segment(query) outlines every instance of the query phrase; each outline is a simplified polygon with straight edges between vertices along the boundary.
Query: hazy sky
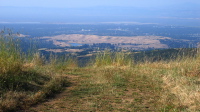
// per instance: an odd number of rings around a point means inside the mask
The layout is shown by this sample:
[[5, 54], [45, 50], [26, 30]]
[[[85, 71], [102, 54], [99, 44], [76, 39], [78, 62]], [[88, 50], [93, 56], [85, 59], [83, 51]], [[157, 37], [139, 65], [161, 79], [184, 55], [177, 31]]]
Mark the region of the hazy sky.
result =
[[132, 22], [165, 23], [169, 24], [189, 23], [189, 25], [192, 21], [194, 25], [200, 24], [200, 0], [0, 0], [0, 22], [62, 22], [66, 23], [89, 22]]
[[78, 8], [79, 7], [85, 7], [102, 6], [126, 6], [143, 7], [148, 7], [165, 6], [182, 4], [186, 3], [187, 6], [187, 3], [196, 3], [200, 4], [200, 0], [0, 0], [0, 6], [9, 6], [26, 7], [62, 7], [69, 8], [74, 7]]

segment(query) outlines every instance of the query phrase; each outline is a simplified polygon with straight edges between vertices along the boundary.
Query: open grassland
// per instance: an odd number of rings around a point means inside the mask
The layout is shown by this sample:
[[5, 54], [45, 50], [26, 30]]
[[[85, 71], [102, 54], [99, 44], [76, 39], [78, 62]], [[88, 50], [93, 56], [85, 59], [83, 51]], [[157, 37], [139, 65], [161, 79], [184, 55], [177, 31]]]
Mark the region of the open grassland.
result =
[[[106, 36], [90, 35], [72, 34], [70, 35], [60, 35], [49, 37], [41, 37], [41, 39], [45, 39], [48, 41], [53, 41], [53, 44], [59, 46], [63, 47], [70, 46], [71, 43], [86, 44], [103, 43], [109, 43], [114, 44], [119, 47], [123, 48], [127, 47], [136, 49], [136, 50], [140, 49], [155, 48], [168, 48], [168, 46], [164, 44], [161, 43], [160, 40], [170, 40], [172, 39], [168, 37], [156, 36], [134, 36], [130, 37], [122, 36]], [[124, 44], [132, 44], [130, 45], [121, 45], [123, 43]], [[116, 45], [119, 44], [121, 44], [120, 45]]]

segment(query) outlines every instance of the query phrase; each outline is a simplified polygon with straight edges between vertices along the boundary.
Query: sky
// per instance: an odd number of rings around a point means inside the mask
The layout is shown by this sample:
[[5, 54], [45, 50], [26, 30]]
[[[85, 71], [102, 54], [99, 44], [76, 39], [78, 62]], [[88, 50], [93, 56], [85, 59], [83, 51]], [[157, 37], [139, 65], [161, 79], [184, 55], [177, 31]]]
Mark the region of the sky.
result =
[[163, 23], [167, 24], [182, 23], [188, 22], [186, 23], [200, 24], [200, 0], [0, 0], [0, 22], [50, 22], [48, 23], [55, 22], [65, 23], [98, 22], [135, 22], [156, 23]]
[[122, 6], [126, 7], [130, 6], [139, 7], [159, 7], [163, 6], [176, 5], [186, 3], [186, 4], [189, 3], [200, 4], [200, 1], [198, 0], [0, 0], [0, 6], [9, 6], [26, 7], [48, 7], [61, 8], [65, 7], [66, 8], [78, 8], [87, 7], [104, 6]]

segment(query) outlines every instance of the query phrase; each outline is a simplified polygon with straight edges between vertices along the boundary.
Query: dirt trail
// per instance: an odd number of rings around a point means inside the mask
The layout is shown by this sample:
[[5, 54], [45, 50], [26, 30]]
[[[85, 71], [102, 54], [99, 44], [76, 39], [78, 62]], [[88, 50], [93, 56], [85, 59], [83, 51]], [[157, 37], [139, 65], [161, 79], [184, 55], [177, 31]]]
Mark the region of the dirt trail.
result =
[[79, 76], [71, 75], [65, 75], [67, 76], [63, 76], [69, 80], [71, 84], [70, 85], [69, 87], [65, 87], [64, 89], [65, 90], [61, 92], [63, 93], [58, 94], [54, 97], [51, 99], [46, 99], [48, 100], [40, 104], [34, 106], [29, 109], [28, 112], [70, 112], [71, 110], [70, 111], [71, 107], [70, 109], [71, 101], [69, 100], [65, 100], [66, 98], [70, 98], [71, 96], [71, 92], [69, 91], [73, 91], [78, 85]]
[[151, 81], [147, 81], [150, 79], [147, 79], [139, 77], [138, 78], [134, 77], [133, 79], [129, 81], [125, 81], [126, 85], [125, 86], [121, 86], [121, 82], [118, 82], [118, 83], [117, 87], [115, 83], [102, 83], [102, 84], [97, 81], [95, 83], [96, 77], [97, 79], [96, 73], [92, 73], [92, 75], [86, 75], [87, 73], [86, 74], [78, 75], [66, 75], [67, 80], [71, 82], [70, 86], [65, 88], [65, 90], [51, 99], [46, 99], [48, 100], [29, 109], [28, 112], [83, 112], [81, 111], [90, 112], [107, 112], [111, 111], [118, 112], [125, 112], [140, 111], [144, 112], [149, 111], [158, 111], [158, 106], [156, 106], [158, 103], [159, 95], [154, 91], [152, 87], [154, 85], [150, 85]]

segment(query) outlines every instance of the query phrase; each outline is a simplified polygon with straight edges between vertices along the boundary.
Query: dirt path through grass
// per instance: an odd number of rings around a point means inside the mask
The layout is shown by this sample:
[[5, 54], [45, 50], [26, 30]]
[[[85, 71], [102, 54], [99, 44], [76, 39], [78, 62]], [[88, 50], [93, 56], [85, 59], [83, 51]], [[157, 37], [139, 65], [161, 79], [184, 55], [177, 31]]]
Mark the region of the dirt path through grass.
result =
[[111, 111], [119, 112], [146, 111], [157, 111], [161, 109], [158, 107], [159, 93], [159, 88], [147, 77], [141, 75], [135, 75], [131, 72], [127, 72], [127, 70], [119, 69], [101, 69], [97, 70], [89, 69], [83, 69], [72, 74], [64, 76], [72, 83], [69, 87], [66, 87], [64, 91], [53, 98], [46, 101], [31, 108], [29, 111], [34, 112], [78, 112], [82, 111], [89, 112], [97, 112], [102, 111], [106, 112]]
[[[67, 76], [63, 76], [63, 78], [67, 78], [68, 81], [69, 79], [70, 85], [69, 87], [65, 87], [63, 91], [59, 94], [58, 94], [51, 98], [47, 99], [48, 100], [40, 104], [36, 105], [32, 107], [27, 111], [34, 112], [67, 112], [71, 111], [70, 108], [70, 104], [71, 104], [70, 100], [65, 101], [66, 98], [70, 98], [71, 96], [71, 91], [73, 91], [78, 85], [79, 76], [71, 75], [65, 75]], [[67, 109], [68, 107], [69, 109], [69, 110]]]

